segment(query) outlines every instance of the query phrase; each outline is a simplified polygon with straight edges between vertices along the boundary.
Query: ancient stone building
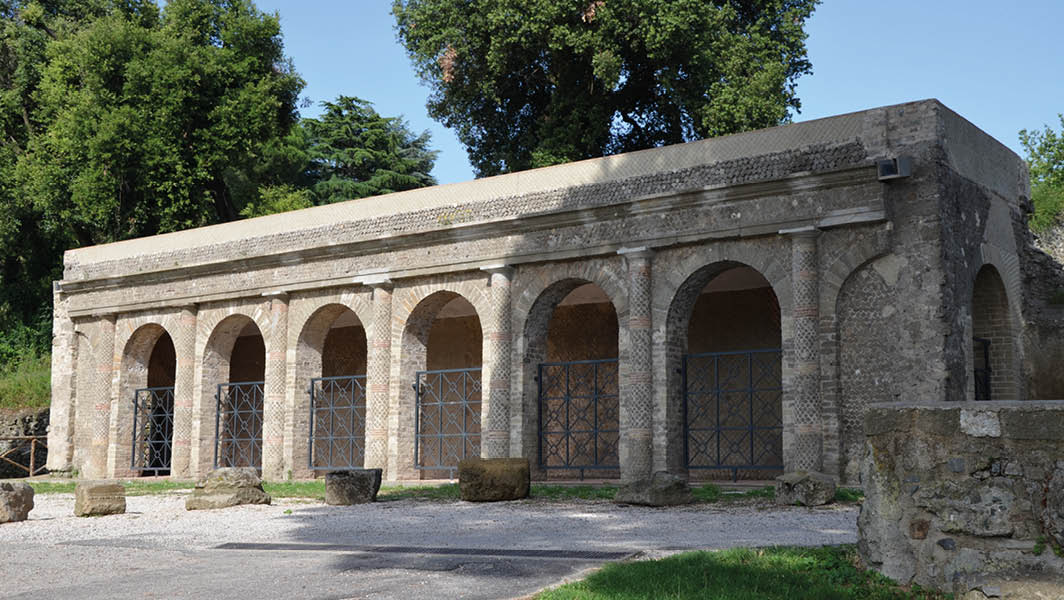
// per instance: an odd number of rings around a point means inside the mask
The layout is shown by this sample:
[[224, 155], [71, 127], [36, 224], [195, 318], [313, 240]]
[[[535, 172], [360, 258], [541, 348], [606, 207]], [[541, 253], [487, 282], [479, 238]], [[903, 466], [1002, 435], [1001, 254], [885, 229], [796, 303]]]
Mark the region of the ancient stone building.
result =
[[[784, 470], [819, 470], [854, 482], [862, 447], [862, 410], [870, 402], [901, 399], [1026, 398], [1030, 381], [1052, 379], [1052, 366], [1025, 359], [1025, 309], [1060, 317], [1025, 288], [1025, 265], [1034, 261], [1025, 223], [1029, 195], [1025, 166], [1011, 151], [933, 99], [708, 140], [70, 251], [66, 254], [64, 279], [56, 284], [49, 469], [75, 469], [83, 476], [198, 475], [215, 465], [259, 465], [267, 478], [310, 477], [315, 471], [362, 466], [383, 468], [387, 479], [448, 478], [460, 457], [528, 456], [538, 478], [637, 478], [658, 469], [688, 474], [691, 478], [769, 478]], [[1061, 393], [1048, 383], [1041, 394]]]

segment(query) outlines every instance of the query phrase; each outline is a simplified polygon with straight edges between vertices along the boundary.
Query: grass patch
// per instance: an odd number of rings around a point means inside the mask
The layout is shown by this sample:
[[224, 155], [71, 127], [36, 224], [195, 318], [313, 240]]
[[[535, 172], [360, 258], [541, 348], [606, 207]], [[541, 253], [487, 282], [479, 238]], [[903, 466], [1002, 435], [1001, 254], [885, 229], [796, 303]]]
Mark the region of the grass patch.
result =
[[293, 481], [271, 482], [263, 482], [263, 488], [272, 498], [311, 498], [324, 501], [325, 495], [325, 485], [324, 480], [314, 480], [312, 481]]
[[834, 498], [835, 502], [846, 503], [861, 503], [864, 499], [864, 494], [862, 490], [851, 488], [843, 488], [839, 487], [836, 491]]
[[750, 500], [766, 499], [770, 500], [775, 498], [775, 492], [773, 487], [769, 486], [746, 490], [736, 491], [726, 491], [714, 484], [706, 484], [704, 485], [692, 488], [692, 494], [696, 502], [709, 503], [723, 503]]
[[377, 497], [378, 501], [417, 500], [451, 501], [460, 499], [458, 484], [446, 484], [437, 486], [382, 486]]
[[856, 548], [852, 546], [817, 548], [796, 548], [736, 549], [714, 552], [688, 552], [660, 560], [609, 564], [587, 578], [537, 595], [536, 600], [841, 600], [945, 600], [951, 596], [918, 590], [905, 591], [875, 572], [858, 570]]
[[35, 494], [74, 493], [76, 483], [73, 481], [26, 481], [33, 489]]
[[[138, 496], [170, 493], [176, 490], [190, 489], [194, 486], [193, 482], [162, 480], [151, 481], [141, 480], [127, 480], [120, 482], [124, 485], [127, 496]], [[77, 481], [27, 481], [37, 494], [74, 493]]]
[[530, 491], [530, 497], [538, 500], [559, 501], [582, 500], [612, 500], [619, 489], [615, 486], [593, 486], [587, 485], [571, 486], [540, 484], [532, 484]]
[[0, 409], [44, 408], [50, 405], [51, 386], [50, 381], [50, 372], [51, 360], [50, 355], [28, 352], [17, 357], [10, 363], [0, 367]]

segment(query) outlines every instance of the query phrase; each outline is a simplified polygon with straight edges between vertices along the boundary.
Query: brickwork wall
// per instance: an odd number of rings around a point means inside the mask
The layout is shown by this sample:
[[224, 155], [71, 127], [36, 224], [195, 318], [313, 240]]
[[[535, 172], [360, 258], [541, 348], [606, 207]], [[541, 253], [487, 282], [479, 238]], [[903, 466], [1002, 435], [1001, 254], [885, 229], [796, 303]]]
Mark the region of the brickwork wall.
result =
[[322, 354], [322, 364], [321, 377], [360, 375], [365, 375], [367, 358], [367, 343], [365, 329], [359, 326], [331, 328], [325, 338]]
[[[999, 275], [993, 266], [988, 265], [981, 268], [974, 283], [972, 301], [972, 323], [973, 337], [989, 340], [989, 367], [991, 371], [990, 384], [990, 398], [994, 400], [1016, 400], [1017, 391], [1015, 361], [1013, 355], [1013, 345], [1016, 335], [1012, 330], [1007, 296]], [[976, 345], [973, 352], [980, 348]]]

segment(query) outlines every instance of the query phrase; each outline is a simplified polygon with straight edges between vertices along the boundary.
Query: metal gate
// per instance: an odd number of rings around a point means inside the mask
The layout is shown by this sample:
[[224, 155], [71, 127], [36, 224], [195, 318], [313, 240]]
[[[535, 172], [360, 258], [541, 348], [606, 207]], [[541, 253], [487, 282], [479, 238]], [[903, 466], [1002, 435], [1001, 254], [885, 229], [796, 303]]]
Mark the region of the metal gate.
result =
[[253, 467], [261, 470], [263, 425], [264, 381], [225, 383], [218, 385], [216, 396], [217, 405], [214, 467]]
[[467, 457], [480, 457], [481, 409], [481, 368], [417, 371], [414, 387], [417, 398], [415, 432], [415, 467], [420, 470], [437, 471], [434, 476], [438, 477], [446, 473], [447, 478], [454, 478], [458, 462]]
[[974, 399], [977, 401], [988, 401], [992, 399], [991, 386], [991, 379], [990, 348], [991, 340], [978, 337], [974, 337]]
[[619, 470], [619, 384], [617, 359], [540, 363], [538, 371], [539, 440], [538, 461], [541, 469], [559, 469], [578, 470], [582, 479], [586, 470]]
[[753, 472], [782, 469], [782, 387], [781, 352], [778, 348], [761, 350], [684, 355], [682, 372], [684, 393], [683, 412], [685, 432], [685, 458], [688, 469], [696, 469], [731, 471], [733, 479], [738, 479], [740, 471]]
[[361, 468], [364, 463], [364, 451], [366, 404], [365, 390], [366, 376], [315, 377], [311, 382], [309, 390], [310, 398], [310, 423], [308, 467], [313, 470], [337, 470]]
[[131, 470], [147, 475], [169, 475], [171, 467], [174, 402], [174, 387], [154, 387], [137, 389], [134, 395], [134, 420], [132, 436]]

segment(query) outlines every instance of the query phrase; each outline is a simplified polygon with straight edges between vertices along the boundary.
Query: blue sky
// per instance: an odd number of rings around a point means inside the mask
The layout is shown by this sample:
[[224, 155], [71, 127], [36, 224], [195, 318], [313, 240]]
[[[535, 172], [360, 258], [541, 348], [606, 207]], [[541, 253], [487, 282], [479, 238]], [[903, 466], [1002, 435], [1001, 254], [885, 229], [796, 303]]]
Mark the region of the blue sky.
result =
[[[939, 0], [876, 2], [865, 0], [826, 0], [807, 24], [807, 45], [814, 73], [799, 80], [798, 91], [803, 107], [796, 122], [923, 98], [937, 98], [1020, 154], [1017, 131], [1050, 125], [1059, 128], [1058, 113], [1064, 112], [1064, 45], [1061, 41], [1064, 12], [1063, 0], [1033, 0], [1010, 2]], [[434, 173], [441, 184], [467, 180], [473, 177], [464, 149], [451, 132], [427, 116], [425, 106], [429, 90], [420, 84], [403, 49], [396, 41], [389, 0], [256, 0], [261, 10], [280, 13], [286, 52], [307, 82], [303, 95], [316, 105], [302, 111], [306, 117], [318, 114], [317, 103], [343, 94], [358, 96], [373, 102], [378, 111], [387, 116], [403, 115], [415, 131], [430, 130], [439, 155]]]

